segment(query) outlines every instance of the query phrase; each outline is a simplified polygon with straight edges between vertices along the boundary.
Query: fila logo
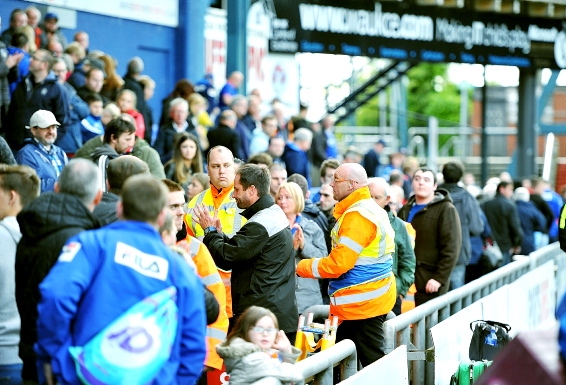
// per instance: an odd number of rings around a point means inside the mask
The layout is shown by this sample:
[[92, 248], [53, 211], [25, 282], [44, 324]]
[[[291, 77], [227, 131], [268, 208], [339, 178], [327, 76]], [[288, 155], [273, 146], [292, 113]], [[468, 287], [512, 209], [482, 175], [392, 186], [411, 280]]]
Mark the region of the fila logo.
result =
[[169, 265], [169, 261], [166, 259], [155, 255], [147, 254], [131, 246], [121, 242], [118, 242], [116, 248], [114, 260], [117, 263], [131, 268], [143, 275], [164, 281], [166, 280], [168, 273]]

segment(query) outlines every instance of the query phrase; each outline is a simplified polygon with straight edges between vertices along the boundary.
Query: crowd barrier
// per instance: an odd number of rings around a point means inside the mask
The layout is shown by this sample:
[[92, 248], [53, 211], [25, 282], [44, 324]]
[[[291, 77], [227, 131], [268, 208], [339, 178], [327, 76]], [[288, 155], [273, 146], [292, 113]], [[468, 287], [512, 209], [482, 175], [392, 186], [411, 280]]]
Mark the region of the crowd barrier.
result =
[[[563, 294], [566, 281], [566, 270], [561, 268], [566, 264], [565, 255], [560, 249], [558, 243], [554, 243], [517, 260], [458, 289], [451, 291], [444, 295], [399, 316], [385, 322], [385, 352], [391, 352], [399, 346], [406, 345], [409, 351], [408, 356], [414, 350], [423, 351], [434, 346], [432, 336], [430, 332], [433, 327], [464, 309], [493, 293], [504, 286], [512, 283], [549, 261], [554, 261], [546, 269], [546, 274], [555, 275], [554, 286], [546, 288], [554, 291], [547, 305], [556, 303], [556, 298]], [[415, 385], [434, 385], [434, 362], [426, 362], [422, 360], [410, 361], [411, 371], [411, 383]], [[524, 308], [533, 312], [540, 310], [526, 308], [527, 301], [522, 299], [518, 301], [511, 301], [516, 306]], [[554, 308], [547, 306], [552, 312]], [[537, 293], [532, 292], [535, 298]], [[500, 303], [501, 299], [495, 302]]]
[[[461, 358], [466, 357], [471, 335], [469, 324], [472, 320], [495, 318], [500, 321], [512, 324], [512, 333], [524, 330], [531, 330], [552, 320], [557, 301], [566, 293], [566, 254], [561, 251], [557, 242], [525, 256], [518, 256], [515, 261], [463, 286], [384, 323], [385, 335], [384, 349], [388, 355], [357, 373], [355, 344], [349, 340], [343, 341], [296, 364], [301, 369], [306, 380], [315, 379], [317, 385], [332, 385], [332, 366], [340, 365], [344, 380], [341, 384], [370, 383], [382, 383], [390, 385], [422, 385], [445, 384], [449, 372], [453, 372]], [[423, 351], [435, 346], [433, 363], [411, 357], [424, 357]], [[252, 385], [280, 385], [279, 380], [264, 379]], [[438, 375], [435, 383], [435, 364]], [[392, 377], [384, 378], [385, 373], [389, 373]]]

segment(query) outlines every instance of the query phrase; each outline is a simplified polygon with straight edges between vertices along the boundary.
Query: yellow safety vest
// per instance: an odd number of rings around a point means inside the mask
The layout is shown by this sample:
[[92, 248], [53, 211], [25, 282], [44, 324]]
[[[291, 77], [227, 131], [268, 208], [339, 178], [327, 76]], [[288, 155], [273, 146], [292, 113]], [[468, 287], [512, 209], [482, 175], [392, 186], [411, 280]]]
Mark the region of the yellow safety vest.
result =
[[[237, 208], [236, 202], [231, 196], [231, 192], [229, 192], [218, 208], [218, 218], [222, 226], [222, 232], [230, 237], [237, 233], [245, 223], [246, 219], [240, 215], [241, 210]], [[189, 203], [187, 209], [187, 213], [185, 216], [185, 222], [187, 229], [190, 229], [196, 238], [202, 240], [204, 236], [204, 231], [201, 226], [192, 220], [193, 210], [197, 204], [204, 204], [207, 208], [210, 214], [214, 216], [215, 208], [212, 193], [210, 188], [195, 196]], [[217, 267], [219, 273], [226, 290], [226, 312], [230, 318], [233, 316], [232, 307], [231, 284], [231, 270], [224, 270]]]

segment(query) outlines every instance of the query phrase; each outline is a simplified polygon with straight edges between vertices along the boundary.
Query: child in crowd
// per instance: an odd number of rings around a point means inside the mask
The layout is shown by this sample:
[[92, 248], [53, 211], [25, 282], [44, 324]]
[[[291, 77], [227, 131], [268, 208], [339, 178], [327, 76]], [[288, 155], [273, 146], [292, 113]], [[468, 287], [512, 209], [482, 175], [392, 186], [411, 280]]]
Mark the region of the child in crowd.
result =
[[121, 112], [119, 108], [115, 103], [112, 102], [107, 104], [104, 108], [102, 112], [101, 119], [102, 124], [103, 124], [105, 128], [107, 124], [112, 120], [120, 116]]
[[207, 174], [200, 172], [201, 173], [196, 173], [192, 175], [191, 181], [187, 189], [187, 201], [189, 201], [201, 192], [209, 188], [210, 180], [209, 176]]
[[85, 102], [88, 104], [90, 112], [88, 116], [81, 121], [81, 132], [83, 143], [85, 143], [89, 140], [93, 138], [104, 134], [104, 126], [101, 120], [103, 109], [103, 101], [100, 95], [93, 93], [89, 93], [85, 98]]
[[135, 108], [137, 99], [136, 94], [132, 91], [128, 89], [124, 89], [119, 92], [116, 102], [122, 113], [126, 113], [130, 115], [134, 118], [136, 129], [136, 137], [143, 139], [145, 134], [145, 123], [143, 115]]
[[230, 385], [249, 384], [266, 377], [278, 378], [284, 384], [301, 381], [303, 376], [293, 365], [300, 354], [300, 350], [292, 346], [284, 332], [278, 329], [278, 321], [274, 314], [266, 308], [255, 306], [251, 306], [239, 317], [234, 327], [227, 337], [226, 341], [216, 347], [217, 352], [224, 360], [227, 371], [230, 376]]

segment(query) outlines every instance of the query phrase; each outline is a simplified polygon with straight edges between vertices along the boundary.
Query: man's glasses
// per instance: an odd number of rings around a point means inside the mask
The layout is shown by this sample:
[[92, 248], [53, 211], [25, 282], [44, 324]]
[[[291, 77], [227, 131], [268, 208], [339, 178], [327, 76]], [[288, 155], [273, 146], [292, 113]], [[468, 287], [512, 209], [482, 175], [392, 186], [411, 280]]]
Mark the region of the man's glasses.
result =
[[255, 326], [251, 328], [252, 331], [259, 334], [264, 334], [262, 333], [266, 332], [269, 334], [274, 334], [278, 332], [278, 329], [269, 327], [270, 328], [266, 328], [259, 326]]

